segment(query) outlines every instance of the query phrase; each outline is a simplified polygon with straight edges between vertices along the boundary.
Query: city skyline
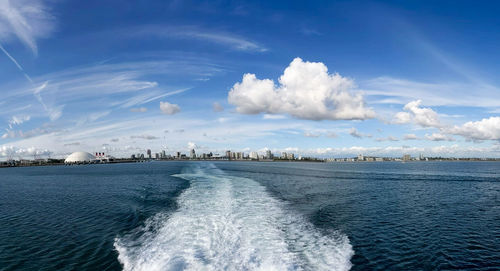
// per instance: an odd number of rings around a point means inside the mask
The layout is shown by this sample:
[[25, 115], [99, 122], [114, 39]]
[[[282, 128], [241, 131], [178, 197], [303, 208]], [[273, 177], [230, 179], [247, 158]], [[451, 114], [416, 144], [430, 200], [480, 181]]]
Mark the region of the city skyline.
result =
[[496, 75], [500, 61], [497, 53], [500, 37], [495, 31], [500, 4], [463, 1], [451, 4], [420, 1], [396, 2], [367, 2], [363, 1], [322, 3], [256, 2], [232, 1], [213, 3], [193, 1], [153, 1], [147, 5], [116, 2], [24, 1], [0, 0], [0, 131], [0, 161], [10, 156], [30, 157], [34, 155], [62, 157], [76, 151], [103, 152], [122, 157], [150, 149], [155, 152], [224, 152], [229, 149], [241, 152], [258, 151], [286, 152], [315, 157], [354, 157], [360, 154], [370, 156], [401, 157], [405, 154], [450, 157], [500, 157], [500, 79]]

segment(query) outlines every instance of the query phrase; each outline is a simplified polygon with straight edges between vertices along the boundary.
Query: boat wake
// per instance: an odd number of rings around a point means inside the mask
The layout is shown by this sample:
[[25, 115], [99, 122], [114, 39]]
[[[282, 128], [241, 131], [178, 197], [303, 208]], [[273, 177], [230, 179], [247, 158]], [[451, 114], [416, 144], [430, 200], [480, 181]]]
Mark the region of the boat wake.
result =
[[173, 175], [190, 181], [190, 186], [177, 199], [179, 207], [173, 214], [160, 213], [148, 219], [142, 227], [127, 235], [116, 238], [114, 245], [119, 254], [118, 258], [125, 270], [349, 270], [351, 266], [350, 259], [354, 252], [347, 237], [339, 232], [321, 233], [310, 222], [287, 208], [285, 203], [270, 196], [264, 187], [252, 179], [229, 176], [212, 164], [200, 164], [185, 169], [182, 174]]

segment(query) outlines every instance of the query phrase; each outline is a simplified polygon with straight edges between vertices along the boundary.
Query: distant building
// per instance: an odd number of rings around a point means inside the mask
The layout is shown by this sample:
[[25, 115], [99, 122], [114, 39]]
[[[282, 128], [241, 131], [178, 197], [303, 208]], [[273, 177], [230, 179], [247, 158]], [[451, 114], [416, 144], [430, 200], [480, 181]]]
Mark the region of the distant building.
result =
[[152, 154], [150, 149], [147, 149], [147, 155], [150, 160], [152, 158]]
[[281, 159], [288, 159], [287, 154], [286, 152], [282, 152], [281, 155]]
[[228, 150], [227, 149], [225, 157], [228, 159], [231, 159], [231, 152], [232, 151]]
[[359, 154], [357, 158], [357, 161], [364, 161], [364, 157], [363, 154]]
[[258, 153], [254, 151], [250, 153], [249, 158], [252, 159], [257, 160], [258, 158]]
[[73, 164], [92, 163], [97, 161], [97, 160], [95, 156], [87, 152], [75, 152], [71, 154], [65, 159], [64, 163], [69, 164]]
[[405, 154], [404, 156], [403, 154], [402, 160], [405, 161], [410, 161], [411, 159], [411, 155], [407, 154]]
[[196, 154], [194, 149], [191, 149], [190, 152], [190, 159], [196, 159]]
[[159, 153], [155, 153], [155, 159], [158, 159], [156, 160], [160, 159], [160, 154]]
[[161, 153], [161, 158], [164, 158], [162, 159], [166, 158], [166, 153], [164, 149]]
[[266, 150], [266, 153], [265, 158], [268, 159], [273, 159], [273, 155], [271, 151], [272, 150]]
[[181, 158], [181, 152], [176, 152], [176, 158], [179, 159]]

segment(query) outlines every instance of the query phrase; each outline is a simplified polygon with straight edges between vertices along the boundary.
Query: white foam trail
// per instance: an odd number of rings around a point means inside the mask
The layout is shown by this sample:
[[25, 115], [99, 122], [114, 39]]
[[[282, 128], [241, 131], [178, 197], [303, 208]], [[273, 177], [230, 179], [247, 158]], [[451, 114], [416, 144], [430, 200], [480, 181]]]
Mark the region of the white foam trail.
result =
[[288, 210], [284, 203], [270, 196], [263, 186], [250, 179], [229, 176], [211, 165], [202, 165], [188, 173], [175, 175], [190, 181], [192, 185], [178, 197], [179, 209], [171, 214], [160, 213], [146, 221], [145, 226], [132, 234], [115, 239], [115, 247], [119, 253], [118, 258], [125, 270], [347, 270], [351, 268], [350, 258], [354, 253], [347, 237], [337, 232], [327, 235], [323, 235], [302, 217]]

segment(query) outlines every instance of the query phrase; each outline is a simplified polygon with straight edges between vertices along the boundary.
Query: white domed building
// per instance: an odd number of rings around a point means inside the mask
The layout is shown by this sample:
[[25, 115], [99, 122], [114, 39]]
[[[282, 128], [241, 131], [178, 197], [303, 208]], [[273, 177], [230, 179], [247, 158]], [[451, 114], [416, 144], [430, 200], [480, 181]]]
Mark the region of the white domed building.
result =
[[64, 162], [67, 164], [80, 164], [93, 163], [97, 161], [96, 157], [93, 155], [87, 152], [74, 152], [67, 157]]

